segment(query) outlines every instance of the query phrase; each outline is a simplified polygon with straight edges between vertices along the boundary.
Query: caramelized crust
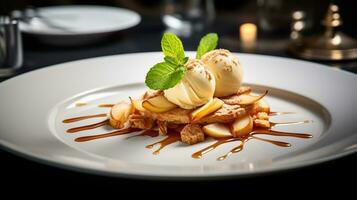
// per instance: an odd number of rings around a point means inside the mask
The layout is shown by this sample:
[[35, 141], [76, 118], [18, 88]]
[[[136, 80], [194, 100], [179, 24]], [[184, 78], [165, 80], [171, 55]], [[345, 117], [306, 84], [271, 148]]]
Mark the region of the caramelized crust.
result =
[[187, 124], [182, 130], [180, 133], [181, 135], [181, 141], [187, 144], [191, 144], [190, 145], [198, 143], [204, 141], [205, 137], [203, 132], [200, 126], [201, 125], [195, 124]]
[[232, 96], [222, 97], [221, 99], [225, 104], [234, 105], [238, 105], [238, 104], [240, 101], [239, 96], [243, 94], [247, 94], [251, 93], [252, 89], [250, 87], [246, 86], [241, 86], [243, 87], [240, 87], [236, 94], [230, 95]]
[[238, 95], [244, 94], [248, 94], [251, 93], [252, 89], [251, 87], [247, 86], [241, 86], [238, 91], [237, 94]]
[[186, 124], [190, 123], [190, 114], [192, 110], [183, 109], [181, 108], [176, 108], [169, 111], [161, 113], [156, 113], [148, 111], [146, 111], [145, 110], [144, 115], [155, 120], [161, 121], [165, 121], [169, 123], [180, 124]]
[[131, 128], [148, 129], [149, 129], [153, 128], [155, 124], [155, 120], [151, 118], [143, 116], [139, 114], [132, 114], [129, 119], [130, 124]]
[[246, 114], [246, 113], [245, 109], [237, 105], [230, 105], [224, 104], [220, 109], [215, 112], [196, 121], [194, 122], [198, 124], [218, 123], [226, 123], [233, 122], [235, 119], [240, 117]]
[[159, 135], [166, 135], [167, 133], [167, 127], [168, 129], [167, 125], [167, 121], [157, 121], [157, 123], [159, 130]]

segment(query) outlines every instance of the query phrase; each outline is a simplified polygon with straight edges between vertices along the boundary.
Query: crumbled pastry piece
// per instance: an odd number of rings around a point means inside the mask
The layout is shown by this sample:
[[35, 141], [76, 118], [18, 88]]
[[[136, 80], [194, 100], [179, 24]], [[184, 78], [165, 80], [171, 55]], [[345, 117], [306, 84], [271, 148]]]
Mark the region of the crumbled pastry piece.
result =
[[139, 114], [132, 114], [129, 119], [130, 125], [131, 128], [148, 129], [149, 129], [153, 128], [155, 124], [155, 120], [151, 118], [143, 116]]
[[254, 113], [263, 112], [268, 113], [266, 114], [270, 113], [270, 107], [268, 103], [263, 99], [260, 100], [252, 105], [250, 108], [250, 113]]
[[246, 114], [246, 113], [245, 109], [237, 105], [230, 105], [224, 104], [220, 109], [211, 114], [200, 119], [194, 122], [198, 124], [217, 123], [228, 123], [232, 122], [237, 118], [242, 116]]
[[120, 123], [122, 122], [112, 119], [114, 118], [109, 118], [109, 125], [115, 129], [120, 129], [124, 127], [125, 125], [125, 123]]
[[251, 116], [253, 120], [257, 119], [257, 115], [255, 114], [251, 115]]
[[173, 130], [177, 132], [181, 132], [185, 125], [186, 124], [181, 124], [167, 123], [167, 128], [171, 130]]
[[231, 105], [238, 105], [241, 100], [240, 101], [239, 96], [242, 94], [236, 94], [226, 97], [220, 99], [226, 104]]
[[270, 128], [270, 122], [268, 120], [256, 119], [254, 121], [254, 126], [265, 128]]
[[241, 86], [238, 90], [237, 95], [246, 94], [247, 94], [251, 93], [252, 89], [251, 87], [247, 86]]
[[169, 123], [180, 124], [187, 124], [191, 122], [190, 114], [192, 111], [193, 110], [189, 110], [180, 108], [175, 108], [171, 110], [166, 112], [160, 113], [154, 113], [149, 111], [145, 111], [144, 114], [146, 116], [153, 119], [160, 121], [165, 121]]
[[258, 119], [264, 120], [268, 120], [269, 118], [268, 114], [265, 112], [258, 112], [256, 115]]
[[159, 135], [166, 135], [167, 133], [167, 121], [157, 121], [157, 123], [159, 130]]
[[196, 124], [187, 124], [182, 130], [180, 133], [181, 134], [181, 138], [182, 142], [187, 143], [185, 144], [190, 144], [190, 145], [198, 143], [204, 141], [205, 137], [204, 138], [204, 133], [202, 130], [200, 125]]

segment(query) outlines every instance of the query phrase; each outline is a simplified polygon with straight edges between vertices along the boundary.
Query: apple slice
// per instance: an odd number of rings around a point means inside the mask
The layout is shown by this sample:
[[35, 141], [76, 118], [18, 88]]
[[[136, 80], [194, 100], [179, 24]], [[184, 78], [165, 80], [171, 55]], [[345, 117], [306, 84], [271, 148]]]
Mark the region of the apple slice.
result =
[[167, 100], [164, 96], [160, 95], [143, 101], [142, 103], [142, 107], [152, 112], [158, 113], [165, 112], [177, 107], [176, 105]]
[[169, 101], [165, 96], [161, 95], [148, 99], [146, 100], [153, 105], [153, 106], [165, 108], [172, 109], [176, 107], [177, 107], [177, 106]]
[[129, 117], [129, 116], [134, 110], [132, 104], [127, 102], [123, 102], [116, 104], [111, 108], [109, 116], [109, 124], [114, 128], [123, 128], [125, 123], [128, 121]]
[[267, 113], [268, 115], [270, 112], [270, 107], [268, 103], [263, 99], [262, 99], [258, 101], [254, 104], [253, 109], [254, 113], [263, 112]]
[[243, 117], [235, 120], [235, 121], [232, 125], [231, 130], [233, 137], [242, 137], [248, 135], [253, 129], [253, 120], [251, 116], [250, 115], [246, 115]]
[[212, 137], [217, 138], [231, 137], [232, 135], [230, 129], [225, 125], [221, 123], [211, 123], [213, 124], [209, 124], [202, 127], [203, 131], [208, 135]]
[[224, 103], [223, 101], [215, 97], [216, 98], [211, 99], [204, 105], [199, 108], [198, 108], [191, 113], [191, 118], [193, 122], [198, 120], [214, 112], [222, 107]]
[[129, 98], [135, 110], [140, 111], [140, 112], [145, 111], [145, 108], [142, 107], [142, 100], [140, 99], [135, 99], [135, 100], [130, 97]]
[[239, 102], [238, 104], [243, 106], [248, 105], [254, 104], [256, 102], [260, 100], [265, 96], [267, 95], [268, 91], [264, 91], [266, 92], [262, 94], [257, 96], [253, 96], [249, 94], [243, 94], [239, 96]]

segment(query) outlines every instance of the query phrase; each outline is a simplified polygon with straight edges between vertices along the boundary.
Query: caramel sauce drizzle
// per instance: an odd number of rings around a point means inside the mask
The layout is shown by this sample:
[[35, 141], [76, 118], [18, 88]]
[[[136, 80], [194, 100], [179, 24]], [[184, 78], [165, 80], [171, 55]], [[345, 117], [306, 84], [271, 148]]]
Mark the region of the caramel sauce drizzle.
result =
[[77, 102], [76, 104], [75, 102], [75, 107], [80, 107], [88, 105], [88, 103], [82, 102]]
[[93, 129], [103, 126], [107, 125], [109, 121], [107, 118], [106, 120], [96, 123], [83, 126], [72, 128], [67, 130], [67, 133], [74, 133], [87, 130]]
[[195, 158], [200, 158], [205, 154], [213, 150], [219, 146], [223, 144], [235, 141], [241, 141], [241, 138], [237, 138], [229, 137], [227, 138], [216, 138], [216, 142], [211, 145], [208, 146], [192, 154], [192, 157]]
[[96, 135], [88, 136], [79, 137], [74, 140], [77, 142], [84, 142], [93, 140], [98, 139], [110, 137], [121, 135], [127, 134], [131, 133], [135, 131], [137, 131], [140, 129], [126, 128], [124, 129], [122, 129], [107, 133], [101, 134]]
[[293, 112], [270, 112], [269, 115], [270, 116], [286, 115], [287, 114], [296, 114]]
[[159, 148], [153, 152], [154, 155], [158, 155], [163, 148], [171, 144], [181, 140], [181, 137], [179, 132], [174, 131], [172, 132], [167, 134], [166, 138], [157, 142], [147, 145], [146, 148], [151, 149], [156, 145], [159, 145]]
[[[202, 158], [203, 155], [215, 149], [219, 146], [223, 144], [235, 141], [240, 141], [241, 143], [240, 145], [235, 147], [229, 151], [229, 152], [224, 155], [217, 158], [217, 160], [221, 161], [225, 159], [232, 154], [239, 152], [243, 150], [244, 146], [249, 140], [254, 139], [260, 140], [266, 142], [282, 147], [290, 147], [291, 145], [290, 143], [286, 143], [286, 142], [267, 139], [262, 138], [254, 136], [260, 134], [260, 135], [283, 136], [289, 137], [304, 138], [304, 139], [308, 138], [312, 138], [312, 134], [301, 133], [285, 132], [272, 130], [270, 129], [255, 129], [249, 134], [245, 137], [239, 138], [227, 137], [229, 138], [222, 138], [216, 139], [217, 141], [207, 147], [192, 154], [193, 159], [194, 158]], [[283, 123], [281, 124], [287, 125], [302, 124], [299, 122], [291, 122], [287, 123]], [[305, 123], [312, 122], [310, 121], [302, 121]], [[274, 123], [277, 125], [280, 123]]]
[[[292, 145], [286, 142], [268, 139], [257, 137], [254, 135], [263, 135], [280, 136], [301, 138], [305, 139], [308, 138], [312, 138], [312, 134], [277, 131], [270, 129], [277, 126], [297, 125], [299, 124], [310, 123], [314, 121], [308, 120], [304, 120], [306, 121], [288, 122], [282, 123], [270, 122], [272, 127], [267, 129], [261, 128], [254, 129], [251, 133], [244, 137], [240, 137], [214, 138], [216, 142], [192, 154], [192, 158], [202, 158], [204, 154], [206, 154], [217, 148], [218, 146], [235, 141], [239, 141], [241, 143], [239, 145], [233, 148], [227, 153], [217, 158], [220, 161], [225, 160], [229, 156], [235, 153], [237, 153], [243, 150], [245, 145], [249, 140], [254, 139], [266, 142], [282, 147], [289, 147]], [[147, 145], [146, 148], [151, 149], [158, 145], [159, 145], [159, 148], [153, 152], [154, 155], [158, 155], [162, 149], [171, 144], [177, 142], [181, 140], [180, 132], [175, 130], [171, 129], [164, 139], [154, 143]], [[130, 128], [122, 129], [106, 133], [95, 135], [79, 137], [74, 140], [77, 142], [84, 142], [104, 138], [122, 135], [131, 133], [136, 131], [140, 131], [142, 129]], [[109, 120], [107, 118], [106, 120], [96, 123], [78, 127], [72, 128], [67, 130], [67, 133], [73, 133], [97, 128], [108, 124]], [[100, 114], [77, 117], [63, 120], [63, 123], [71, 123], [87, 119], [99, 117], [105, 117], [108, 115], [104, 114]], [[144, 136], [155, 137], [159, 136], [159, 131], [150, 129], [144, 131], [140, 134], [128, 137], [127, 139], [140, 136]], [[288, 114], [293, 114], [293, 112], [270, 112], [268, 116], [274, 116]], [[111, 107], [115, 104], [103, 104], [98, 107]]]
[[311, 134], [301, 133], [287, 132], [271, 130], [272, 129], [256, 129], [251, 132], [250, 135], [256, 135], [260, 134], [264, 135], [279, 136], [293, 137], [305, 139], [310, 138], [312, 138], [312, 136]]
[[99, 107], [106, 108], [110, 108], [114, 106], [116, 104], [101, 104], [97, 106]]
[[106, 117], [108, 115], [105, 113], [101, 114], [92, 115], [77, 117], [66, 119], [61, 122], [65, 123], [71, 123], [84, 120], [92, 118]]
[[127, 139], [128, 139], [141, 136], [146, 136], [155, 137], [159, 136], [159, 131], [157, 130], [147, 129], [149, 130], [146, 130], [141, 133], [140, 134], [131, 136], [126, 138]]
[[307, 123], [311, 123], [314, 121], [310, 120], [305, 120], [303, 121], [293, 122], [289, 122], [279, 123], [271, 122], [270, 121], [271, 127], [282, 126], [291, 125], [295, 125]]

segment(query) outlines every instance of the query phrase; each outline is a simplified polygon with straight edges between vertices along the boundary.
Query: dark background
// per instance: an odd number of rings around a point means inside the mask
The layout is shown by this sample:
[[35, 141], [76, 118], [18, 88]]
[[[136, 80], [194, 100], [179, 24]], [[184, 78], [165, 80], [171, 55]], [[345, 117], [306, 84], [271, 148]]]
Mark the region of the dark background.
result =
[[[128, 190], [125, 188], [138, 188], [139, 191], [166, 192], [176, 193], [184, 196], [185, 192], [192, 191], [198, 193], [206, 191], [229, 191], [242, 192], [252, 190], [265, 192], [267, 188], [274, 187], [268, 194], [278, 194], [279, 190], [294, 191], [290, 196], [295, 193], [302, 194], [321, 186], [327, 189], [320, 193], [335, 192], [340, 187], [344, 187], [345, 191], [341, 195], [350, 193], [348, 181], [356, 181], [357, 158], [356, 154], [324, 163], [320, 165], [249, 178], [213, 181], [188, 182], [135, 180], [105, 177], [69, 171], [37, 163], [18, 157], [0, 149], [0, 156], [1, 182], [5, 184], [6, 188], [24, 188], [32, 186], [38, 188], [45, 186], [61, 186], [61, 190], [71, 190], [81, 188], [80, 192], [89, 193], [97, 191], [115, 191], [122, 192]], [[119, 32], [98, 43], [81, 46], [62, 47], [47, 45], [40, 42], [28, 35], [24, 35], [24, 66], [18, 74], [58, 63], [92, 57], [125, 53], [152, 51], [159, 51], [161, 34], [166, 30], [160, 18], [162, 14], [164, 1], [124, 0], [92, 1], [74, 1], [68, 0], [46, 1], [22, 1], [18, 0], [8, 1], [0, 0], [0, 14], [4, 15], [15, 9], [23, 9], [30, 5], [37, 7], [55, 5], [80, 4], [96, 4], [123, 7], [138, 11], [142, 16], [142, 22], [136, 27]], [[189, 37], [182, 38], [186, 50], [195, 50], [198, 40], [205, 32], [212, 31], [219, 33], [220, 37], [220, 47], [236, 51], [243, 52], [238, 43], [238, 28], [241, 23], [248, 22], [257, 23], [258, 9], [256, 1], [241, 0], [239, 1], [229, 0], [215, 1], [217, 15], [213, 23], [209, 25], [203, 30]], [[329, 2], [325, 0], [310, 1], [306, 0], [293, 0], [286, 3], [286, 10], [293, 8], [306, 10], [312, 19], [313, 25], [306, 33], [306, 35], [317, 33], [322, 30], [320, 23]], [[294, 57], [285, 49], [289, 42], [288, 37], [288, 28], [274, 32], [259, 32], [259, 41], [280, 41], [283, 45], [277, 48], [272, 44], [270, 48], [258, 49], [252, 52], [254, 53], [288, 57]], [[338, 1], [344, 22], [343, 31], [352, 36], [357, 37], [355, 7], [352, 3], [353, 1], [344, 0]], [[357, 62], [353, 61], [329, 62], [315, 61], [337, 68], [357, 73]], [[283, 12], [282, 17], [289, 17]]]

